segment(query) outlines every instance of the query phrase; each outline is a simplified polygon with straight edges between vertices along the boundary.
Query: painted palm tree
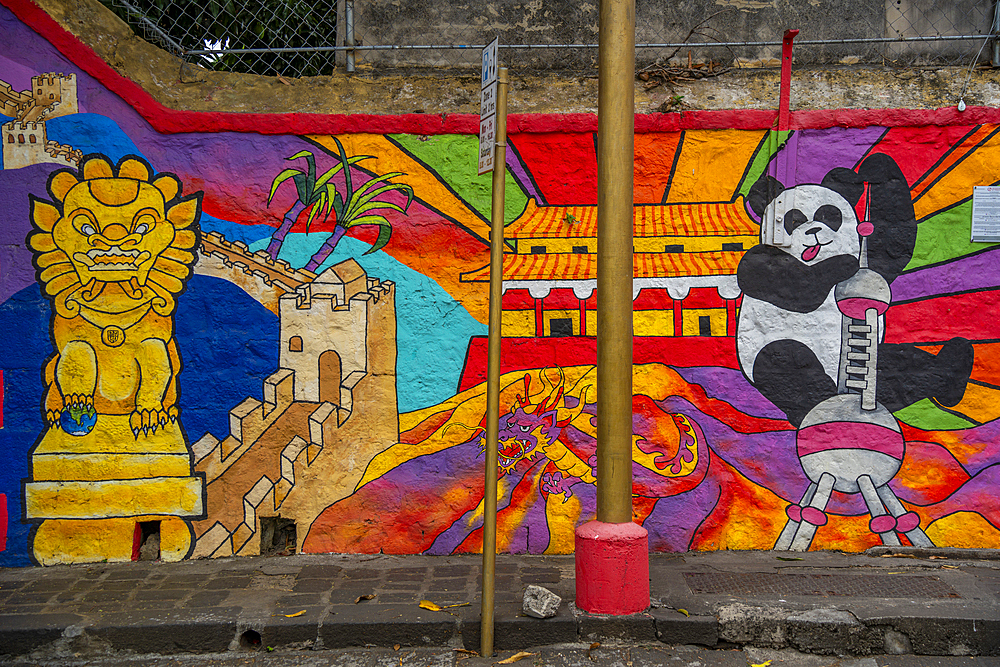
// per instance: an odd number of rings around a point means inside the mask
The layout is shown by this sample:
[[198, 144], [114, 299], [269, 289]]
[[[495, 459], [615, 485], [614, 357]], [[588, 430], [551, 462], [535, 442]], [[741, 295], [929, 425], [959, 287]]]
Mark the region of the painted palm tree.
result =
[[[340, 156], [340, 166], [345, 174], [345, 193], [343, 198], [337, 192], [332, 202], [332, 207], [336, 217], [336, 224], [333, 232], [311, 258], [304, 268], [315, 272], [331, 254], [348, 229], [359, 226], [376, 225], [380, 228], [376, 241], [365, 254], [370, 254], [384, 247], [389, 241], [392, 231], [392, 225], [385, 216], [374, 212], [387, 209], [405, 213], [412, 202], [414, 193], [412, 187], [404, 183], [393, 183], [390, 179], [406, 175], [402, 172], [392, 172], [382, 175], [377, 175], [355, 190], [350, 167], [354, 162], [372, 158], [372, 156], [356, 156], [348, 158], [341, 142], [334, 137]], [[378, 199], [383, 195], [393, 191], [406, 194], [406, 205], [401, 206], [395, 203]]]
[[[369, 254], [383, 248], [391, 237], [392, 227], [386, 216], [374, 212], [388, 209], [405, 213], [413, 199], [413, 189], [405, 183], [393, 183], [391, 179], [405, 174], [399, 171], [373, 177], [355, 191], [350, 165], [374, 157], [366, 155], [348, 157], [340, 141], [334, 138], [339, 151], [340, 162], [315, 180], [315, 163], [313, 155], [305, 150], [288, 159], [306, 158], [308, 169], [306, 173], [293, 169], [285, 169], [273, 181], [269, 198], [269, 203], [279, 185], [291, 178], [297, 187], [298, 199], [286, 214], [281, 226], [272, 237], [268, 252], [275, 258], [287, 233], [296, 219], [307, 207], [311, 206], [306, 223], [307, 234], [314, 219], [320, 214], [325, 221], [332, 212], [336, 222], [334, 230], [305, 266], [307, 270], [316, 271], [333, 251], [348, 229], [359, 226], [376, 225], [380, 228], [376, 241], [365, 254]], [[378, 198], [390, 191], [405, 193], [407, 200], [404, 206]], [[331, 177], [344, 170], [344, 195], [330, 182]]]
[[[307, 165], [307, 172], [292, 167], [281, 171], [272, 182], [268, 200], [268, 207], [278, 187], [290, 178], [296, 187], [297, 199], [285, 214], [281, 224], [273, 234], [266, 251], [272, 259], [276, 259], [286, 236], [302, 212], [311, 206], [307, 219], [307, 230], [320, 212], [324, 221], [329, 215], [334, 199], [340, 196], [333, 184], [329, 182], [332, 177], [344, 168], [344, 162], [339, 163], [317, 179], [315, 158], [311, 151], [301, 151], [285, 159], [290, 161], [305, 158]], [[371, 156], [356, 156], [347, 160], [347, 164], [352, 164]]]

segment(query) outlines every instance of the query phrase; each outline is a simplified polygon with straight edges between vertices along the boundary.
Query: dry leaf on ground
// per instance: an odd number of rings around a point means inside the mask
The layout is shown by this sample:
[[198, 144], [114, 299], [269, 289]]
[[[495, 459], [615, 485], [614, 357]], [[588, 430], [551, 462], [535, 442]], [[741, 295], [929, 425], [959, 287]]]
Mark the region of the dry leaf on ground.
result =
[[446, 605], [439, 605], [429, 600], [421, 600], [418, 606], [421, 608], [427, 609], [433, 611], [441, 611], [451, 608], [467, 606], [471, 604], [467, 602], [463, 603], [458, 603]]
[[368, 594], [366, 595], [362, 595], [357, 597], [354, 602], [357, 604], [364, 600], [370, 600], [375, 598], [377, 594]]
[[522, 651], [513, 655], [506, 659], [493, 663], [494, 665], [503, 664], [511, 664], [518, 661], [524, 659], [522, 658], [531, 657], [537, 654]]

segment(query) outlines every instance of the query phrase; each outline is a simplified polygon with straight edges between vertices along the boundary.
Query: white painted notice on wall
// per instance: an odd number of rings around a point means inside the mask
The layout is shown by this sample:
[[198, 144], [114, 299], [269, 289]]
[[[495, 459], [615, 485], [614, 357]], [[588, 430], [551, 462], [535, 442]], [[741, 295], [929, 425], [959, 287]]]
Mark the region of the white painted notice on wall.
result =
[[971, 231], [971, 242], [1000, 242], [1000, 186], [974, 186]]
[[493, 171], [496, 145], [496, 135], [495, 130], [498, 66], [498, 51], [499, 37], [496, 37], [482, 52], [481, 97], [478, 171], [479, 175]]

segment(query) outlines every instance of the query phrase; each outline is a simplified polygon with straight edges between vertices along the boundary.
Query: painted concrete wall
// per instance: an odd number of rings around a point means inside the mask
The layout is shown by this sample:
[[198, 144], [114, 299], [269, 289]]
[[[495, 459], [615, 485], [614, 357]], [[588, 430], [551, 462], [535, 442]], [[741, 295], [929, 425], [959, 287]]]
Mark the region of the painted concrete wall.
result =
[[[40, 14], [14, 2], [0, 9], [2, 29], [22, 49], [1, 54], [8, 123], [27, 122], [32, 78], [55, 72], [76, 82], [60, 89], [65, 113], [41, 114], [47, 140], [69, 149], [50, 152], [47, 143], [5, 143], [0, 183], [0, 364], [1, 376], [0, 565], [258, 554], [263, 551], [445, 553], [476, 551], [481, 545], [490, 178], [475, 176], [476, 118], [465, 116], [265, 116], [179, 112], [161, 107]], [[634, 520], [648, 529], [652, 549], [862, 549], [880, 543], [999, 547], [1000, 353], [995, 318], [1000, 292], [996, 245], [969, 241], [973, 187], [1000, 183], [1000, 113], [973, 107], [961, 115], [951, 110], [792, 114], [792, 131], [771, 131], [774, 113], [753, 111], [637, 119], [635, 187]], [[498, 545], [509, 552], [566, 553], [573, 548], [573, 529], [595, 514], [596, 156], [593, 116], [514, 118], [508, 156]]]

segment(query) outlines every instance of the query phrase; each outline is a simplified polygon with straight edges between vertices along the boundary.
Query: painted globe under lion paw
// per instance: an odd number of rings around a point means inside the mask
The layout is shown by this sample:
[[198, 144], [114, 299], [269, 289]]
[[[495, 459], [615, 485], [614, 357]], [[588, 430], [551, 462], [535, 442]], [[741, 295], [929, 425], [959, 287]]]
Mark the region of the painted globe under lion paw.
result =
[[73, 407], [62, 410], [60, 421], [60, 426], [67, 433], [74, 436], [83, 436], [88, 434], [93, 430], [97, 420], [97, 414], [95, 410], [92, 406], [87, 406], [83, 407]]

